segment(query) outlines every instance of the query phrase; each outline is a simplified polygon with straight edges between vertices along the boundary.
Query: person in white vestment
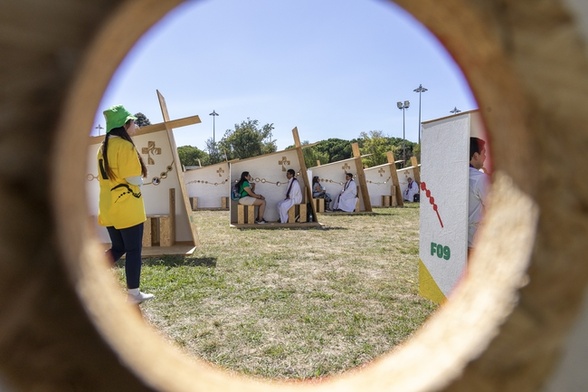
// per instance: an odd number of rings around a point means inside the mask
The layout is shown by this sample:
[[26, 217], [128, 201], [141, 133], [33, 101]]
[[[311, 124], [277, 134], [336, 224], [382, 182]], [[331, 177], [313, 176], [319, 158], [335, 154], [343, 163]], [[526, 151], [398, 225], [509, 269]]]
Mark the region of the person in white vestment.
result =
[[469, 191], [468, 214], [468, 254], [473, 248], [475, 235], [478, 229], [485, 211], [486, 199], [489, 189], [489, 177], [484, 171], [484, 163], [486, 159], [486, 154], [485, 141], [475, 137], [470, 137], [470, 152], [469, 175]]
[[280, 218], [280, 223], [288, 223], [288, 211], [293, 205], [302, 203], [302, 193], [300, 185], [298, 181], [295, 176], [295, 171], [289, 168], [286, 174], [289, 181], [288, 182], [287, 190], [285, 195], [285, 199], [278, 202], [277, 206]]
[[340, 194], [336, 197], [334, 199], [330, 208], [334, 211], [339, 211], [352, 212], [356, 209], [357, 193], [357, 187], [355, 182], [353, 179], [353, 174], [349, 173], [346, 173], [346, 181]]
[[404, 192], [404, 197], [403, 197], [405, 201], [414, 202], [418, 200], [415, 200], [415, 195], [419, 194], [419, 185], [410, 177], [407, 178], [408, 184], [406, 189]]

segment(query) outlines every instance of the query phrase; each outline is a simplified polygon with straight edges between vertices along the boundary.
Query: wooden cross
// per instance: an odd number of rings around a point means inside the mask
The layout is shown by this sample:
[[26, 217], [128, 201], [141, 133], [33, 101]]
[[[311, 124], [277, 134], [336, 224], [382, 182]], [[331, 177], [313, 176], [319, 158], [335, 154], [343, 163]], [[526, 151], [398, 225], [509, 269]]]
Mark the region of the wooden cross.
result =
[[371, 203], [367, 187], [367, 184], [363, 167], [362, 160], [362, 156], [361, 156], [358, 143], [352, 143], [352, 149], [356, 173], [357, 182], [359, 187], [359, 193], [361, 193], [365, 210], [365, 211], [370, 212], [372, 211]]
[[174, 137], [172, 132], [174, 127], [185, 126], [199, 123], [201, 122], [198, 115], [176, 120], [170, 120], [165, 100], [162, 94], [157, 89], [157, 94], [164, 122], [158, 124], [146, 126], [141, 128], [141, 134], [146, 128], [150, 130], [150, 127], [157, 127], [157, 130], [166, 130], [170, 145], [175, 168], [181, 190], [181, 194], [186, 211], [188, 215], [188, 220], [190, 225], [192, 237], [195, 245], [199, 244], [197, 229], [195, 221], [192, 216], [193, 213], [182, 171], [181, 165]]
[[390, 170], [390, 172], [392, 179], [392, 190], [396, 196], [397, 204], [400, 208], [404, 206], [404, 202], [402, 193], [400, 187], [396, 165], [396, 161], [394, 155], [392, 151], [388, 151], [387, 154], [388, 165]]

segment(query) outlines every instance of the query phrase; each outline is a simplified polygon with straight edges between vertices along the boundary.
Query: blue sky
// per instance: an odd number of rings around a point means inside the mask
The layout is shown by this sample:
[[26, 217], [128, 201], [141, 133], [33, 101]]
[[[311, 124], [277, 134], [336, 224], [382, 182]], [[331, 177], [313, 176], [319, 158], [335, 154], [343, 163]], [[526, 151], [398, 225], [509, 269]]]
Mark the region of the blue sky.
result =
[[174, 130], [177, 146], [190, 145], [205, 149], [207, 139], [212, 138], [213, 117], [208, 114], [216, 110], [215, 134], [217, 142], [227, 130], [247, 119], [258, 120], [260, 124], [274, 123], [273, 135], [280, 150], [293, 143], [291, 129], [297, 126], [301, 141], [315, 142], [334, 137], [345, 139], [358, 138], [361, 132], [382, 131], [386, 136], [403, 137], [403, 115], [396, 102], [410, 100], [410, 108], [405, 111], [405, 135], [407, 140], [418, 142], [419, 95], [413, 91], [421, 84], [428, 89], [422, 96], [422, 121], [448, 116], [454, 107], [463, 111], [477, 109], [477, 104], [461, 71], [435, 37], [409, 14], [391, 3], [382, 0], [204, 0], [190, 1], [175, 9], [150, 30], [129, 53], [113, 77], [98, 109], [94, 125], [104, 126], [103, 109], [115, 104], [124, 104], [132, 113], [143, 112], [153, 124], [163, 121], [155, 90], [164, 95], [171, 119], [199, 115], [202, 123]]

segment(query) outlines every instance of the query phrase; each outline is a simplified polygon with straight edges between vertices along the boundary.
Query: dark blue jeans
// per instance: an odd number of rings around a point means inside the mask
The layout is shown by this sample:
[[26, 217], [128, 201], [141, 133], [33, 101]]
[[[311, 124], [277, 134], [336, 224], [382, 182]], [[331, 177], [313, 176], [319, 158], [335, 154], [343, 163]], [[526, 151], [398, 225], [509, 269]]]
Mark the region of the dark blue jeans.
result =
[[127, 288], [130, 289], [139, 288], [140, 282], [141, 267], [142, 261], [141, 259], [143, 230], [143, 223], [124, 229], [117, 229], [113, 227], [107, 227], [108, 232], [112, 243], [111, 248], [107, 252], [114, 262], [118, 261], [126, 252], [125, 269]]

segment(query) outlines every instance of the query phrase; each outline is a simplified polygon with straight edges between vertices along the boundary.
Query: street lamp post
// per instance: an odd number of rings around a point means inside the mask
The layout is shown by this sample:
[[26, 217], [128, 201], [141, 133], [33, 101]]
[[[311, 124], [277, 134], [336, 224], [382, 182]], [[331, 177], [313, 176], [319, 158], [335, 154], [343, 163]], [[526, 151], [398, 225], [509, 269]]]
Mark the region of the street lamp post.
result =
[[462, 111], [456, 108], [458, 107], [454, 107], [454, 109], [450, 111], [450, 113], [455, 114], [459, 113], [460, 112]]
[[215, 117], [219, 115], [214, 109], [213, 112], [208, 115], [214, 116], [213, 117], [213, 143], [215, 143]]
[[418, 142], [420, 146], [421, 140], [421, 93], [428, 91], [429, 90], [421, 85], [423, 84], [420, 84], [418, 88], [414, 89], [413, 91], [418, 93], [419, 95], [419, 121], [418, 138]]
[[409, 108], [410, 104], [411, 103], [407, 100], [403, 101], [405, 102], [398, 101], [397, 104], [398, 109], [402, 110], [403, 116], [403, 161], [406, 162], [405, 143], [405, 110]]
[[97, 124], [99, 125], [94, 128], [98, 130], [98, 135], [102, 134], [101, 133], [101, 130], [104, 129], [101, 125], [102, 124]]

